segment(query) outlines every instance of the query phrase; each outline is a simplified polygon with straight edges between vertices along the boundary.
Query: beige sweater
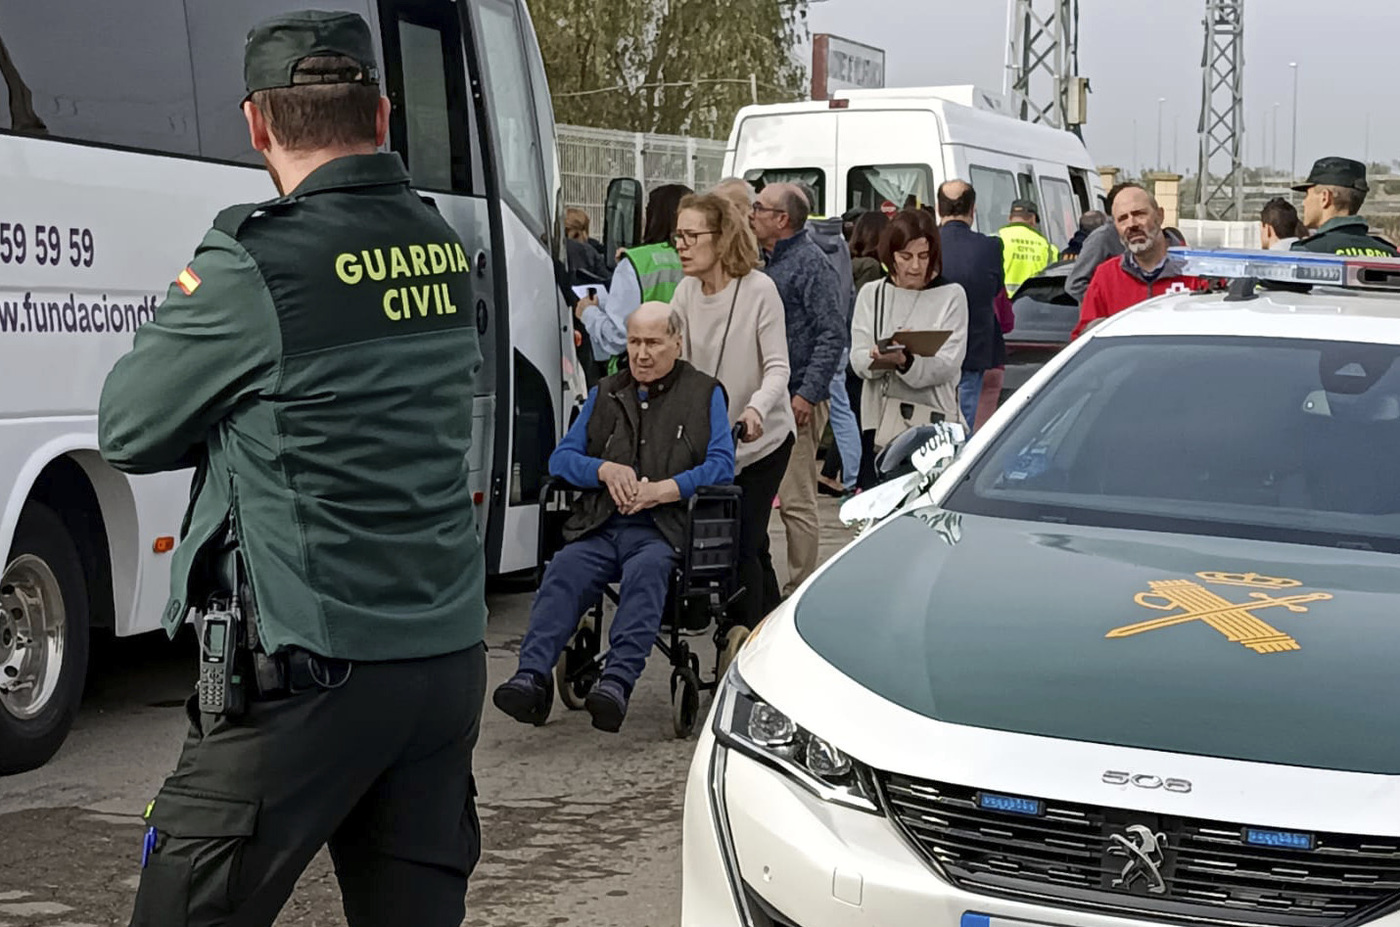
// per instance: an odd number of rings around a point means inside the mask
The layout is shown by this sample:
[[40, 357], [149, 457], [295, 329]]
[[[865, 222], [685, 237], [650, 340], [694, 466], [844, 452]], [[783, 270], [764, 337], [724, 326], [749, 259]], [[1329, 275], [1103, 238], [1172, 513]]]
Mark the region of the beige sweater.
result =
[[[755, 270], [748, 275], [731, 281], [721, 292], [706, 297], [698, 279], [689, 276], [679, 284], [670, 305], [681, 315], [685, 330], [683, 358], [721, 382], [728, 395], [730, 424], [736, 423], [746, 407], [753, 407], [763, 418], [763, 435], [756, 441], [739, 443], [736, 455], [736, 472], [772, 453], [796, 428], [788, 392], [790, 374], [783, 303], [775, 284], [763, 273]], [[726, 339], [725, 332], [732, 304], [734, 313]]]
[[[962, 422], [957, 393], [966, 349], [968, 310], [965, 292], [960, 285], [946, 281], [925, 290], [900, 289], [884, 279], [865, 285], [858, 295], [853, 318], [850, 361], [855, 372], [870, 383], [861, 392], [861, 420], [863, 429], [873, 429], [879, 421], [885, 396], [930, 405], [942, 412], [948, 422]], [[913, 331], [930, 330], [951, 330], [953, 334], [933, 358], [916, 357], [907, 373], [871, 369], [871, 351], [879, 340], [891, 336], [900, 329]], [[883, 287], [883, 308], [879, 333], [875, 331], [877, 297]]]

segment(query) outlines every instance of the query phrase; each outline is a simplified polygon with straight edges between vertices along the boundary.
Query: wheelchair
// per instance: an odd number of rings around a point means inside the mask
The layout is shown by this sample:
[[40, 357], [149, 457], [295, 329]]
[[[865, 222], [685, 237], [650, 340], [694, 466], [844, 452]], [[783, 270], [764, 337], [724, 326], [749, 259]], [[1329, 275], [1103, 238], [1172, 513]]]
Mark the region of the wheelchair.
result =
[[[666, 656], [672, 669], [670, 683], [673, 728], [677, 739], [689, 738], [701, 717], [701, 694], [715, 689], [748, 632], [745, 627], [731, 634], [732, 626], [725, 617], [729, 607], [743, 592], [738, 583], [738, 552], [741, 488], [727, 485], [700, 488], [687, 502], [686, 541], [671, 575], [662, 625], [654, 647]], [[601, 676], [606, 655], [603, 650], [605, 599], [616, 605], [620, 596], [614, 583], [604, 589], [603, 596], [584, 611], [579, 625], [555, 669], [556, 688], [564, 705], [571, 710], [582, 710], [587, 693]], [[541, 582], [549, 561], [564, 545], [563, 528], [579, 489], [551, 476], [542, 484], [540, 496], [539, 564], [536, 579]], [[702, 636], [713, 627], [717, 663], [712, 677], [702, 675], [700, 658], [687, 639]]]

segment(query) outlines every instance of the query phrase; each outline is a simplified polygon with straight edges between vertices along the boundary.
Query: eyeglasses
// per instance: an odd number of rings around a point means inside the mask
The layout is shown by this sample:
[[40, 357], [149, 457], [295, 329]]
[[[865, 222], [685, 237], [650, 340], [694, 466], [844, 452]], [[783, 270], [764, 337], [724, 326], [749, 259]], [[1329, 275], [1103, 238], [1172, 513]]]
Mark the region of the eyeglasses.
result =
[[718, 235], [718, 231], [710, 230], [697, 231], [695, 230], [677, 230], [672, 237], [672, 243], [673, 247], [683, 244], [688, 248], [692, 247], [699, 241], [701, 237], [707, 236]]
[[761, 212], [780, 213], [786, 212], [781, 208], [770, 207], [758, 202], [752, 203], [752, 212], [756, 214]]

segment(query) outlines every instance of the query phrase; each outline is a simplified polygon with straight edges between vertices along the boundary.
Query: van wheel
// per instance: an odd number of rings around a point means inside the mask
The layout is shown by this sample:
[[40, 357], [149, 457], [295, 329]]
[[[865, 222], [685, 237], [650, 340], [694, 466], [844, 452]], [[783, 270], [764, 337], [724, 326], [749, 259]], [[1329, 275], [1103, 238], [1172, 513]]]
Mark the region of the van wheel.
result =
[[0, 583], [0, 774], [11, 774], [36, 768], [46, 763], [64, 742], [79, 707], [87, 670], [89, 617], [83, 570], [79, 553], [60, 518], [49, 507], [30, 501], [23, 509]]

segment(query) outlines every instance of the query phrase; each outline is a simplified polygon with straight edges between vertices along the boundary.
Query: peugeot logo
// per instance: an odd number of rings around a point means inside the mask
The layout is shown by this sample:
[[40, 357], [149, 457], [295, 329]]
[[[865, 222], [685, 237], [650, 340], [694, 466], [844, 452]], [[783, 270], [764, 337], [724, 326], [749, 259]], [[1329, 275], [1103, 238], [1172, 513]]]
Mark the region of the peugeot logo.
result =
[[1112, 887], [1130, 891], [1139, 878], [1146, 883], [1147, 891], [1152, 894], [1166, 894], [1166, 885], [1160, 872], [1167, 846], [1166, 835], [1155, 832], [1143, 825], [1137, 824], [1128, 827], [1125, 833], [1111, 835], [1107, 854], [1127, 858], [1119, 877], [1113, 880]]

